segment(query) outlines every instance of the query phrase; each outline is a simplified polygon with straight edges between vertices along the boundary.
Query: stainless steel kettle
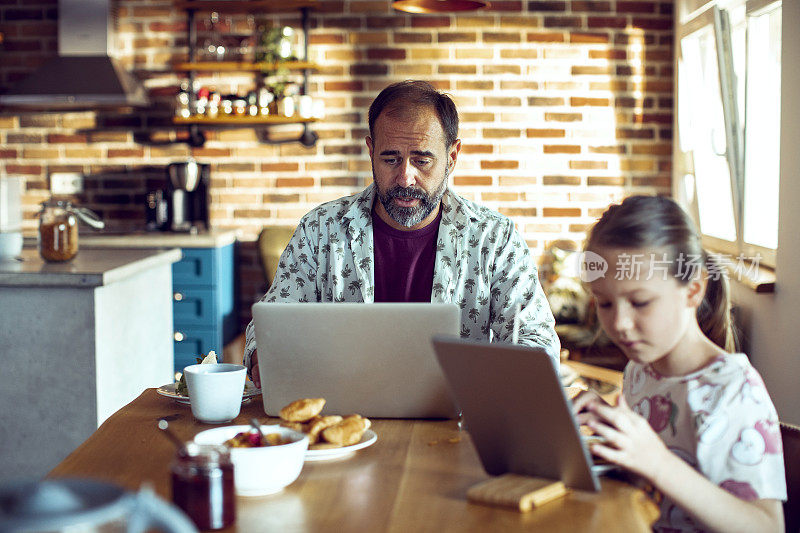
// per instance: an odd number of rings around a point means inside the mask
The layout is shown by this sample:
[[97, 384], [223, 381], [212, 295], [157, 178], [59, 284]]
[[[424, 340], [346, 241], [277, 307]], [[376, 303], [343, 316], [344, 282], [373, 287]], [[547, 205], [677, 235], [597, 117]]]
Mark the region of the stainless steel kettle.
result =
[[84, 531], [142, 533], [154, 529], [169, 533], [197, 533], [197, 528], [181, 510], [159, 498], [148, 488], [134, 493], [112, 484], [86, 479], [65, 479], [17, 482], [0, 487], [0, 532], [35, 532]]

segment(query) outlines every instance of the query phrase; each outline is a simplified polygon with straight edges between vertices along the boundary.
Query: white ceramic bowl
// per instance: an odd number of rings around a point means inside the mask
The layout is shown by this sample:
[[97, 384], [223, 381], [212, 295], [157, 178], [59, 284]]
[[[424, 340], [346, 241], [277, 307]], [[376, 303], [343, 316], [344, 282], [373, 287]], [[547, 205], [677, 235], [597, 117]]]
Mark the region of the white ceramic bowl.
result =
[[[231, 458], [234, 465], [234, 481], [237, 495], [246, 496], [260, 496], [278, 492], [296, 480], [302, 469], [308, 444], [308, 437], [300, 432], [276, 425], [263, 425], [262, 429], [264, 434], [277, 433], [293, 441], [287, 444], [254, 448], [231, 448]], [[244, 425], [215, 428], [200, 432], [195, 436], [194, 441], [199, 444], [221, 444], [241, 432], [248, 432], [252, 426]]]

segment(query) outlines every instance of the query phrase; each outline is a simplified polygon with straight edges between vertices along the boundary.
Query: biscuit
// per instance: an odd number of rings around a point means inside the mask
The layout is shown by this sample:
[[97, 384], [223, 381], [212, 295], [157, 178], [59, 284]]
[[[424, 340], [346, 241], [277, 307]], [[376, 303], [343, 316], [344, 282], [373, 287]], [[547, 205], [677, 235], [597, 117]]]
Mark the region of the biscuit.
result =
[[312, 399], [304, 398], [295, 401], [287, 405], [280, 410], [279, 415], [281, 419], [291, 422], [305, 422], [317, 416], [321, 411], [325, 403], [325, 398], [316, 398]]
[[340, 422], [323, 430], [322, 435], [325, 441], [343, 446], [348, 446], [358, 443], [366, 430], [370, 424], [369, 420], [364, 418], [359, 415], [349, 415]]
[[318, 442], [320, 433], [326, 428], [343, 421], [342, 417], [338, 415], [332, 415], [328, 416], [319, 416], [315, 417], [306, 423], [307, 433], [309, 440], [309, 444], [314, 444]]
[[281, 421], [280, 426], [284, 427], [300, 432], [305, 433], [307, 429], [306, 425], [302, 423], [298, 422], [293, 422]]

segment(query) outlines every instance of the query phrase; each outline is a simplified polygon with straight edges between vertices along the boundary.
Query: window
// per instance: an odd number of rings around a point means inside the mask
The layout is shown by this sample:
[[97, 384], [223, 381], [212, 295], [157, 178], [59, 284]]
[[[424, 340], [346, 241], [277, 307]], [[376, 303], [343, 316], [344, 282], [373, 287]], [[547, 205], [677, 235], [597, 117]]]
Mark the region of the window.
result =
[[[715, 0], [691, 12], [679, 9], [678, 34], [678, 146], [675, 169], [678, 193], [693, 210], [707, 247], [737, 257], [743, 256], [773, 266], [777, 244], [780, 123], [781, 45], [781, 2], [773, 0]], [[691, 0], [681, 0], [685, 6]]]
[[732, 199], [731, 171], [727, 157], [725, 123], [722, 103], [716, 44], [712, 26], [706, 26], [680, 40], [682, 58], [678, 74], [684, 79], [685, 95], [680, 98], [687, 111], [683, 117], [686, 123], [679, 126], [681, 131], [681, 143], [691, 158], [694, 177], [695, 194], [699, 209], [699, 223], [703, 233], [728, 241], [736, 241], [736, 229], [734, 221], [734, 206]]
[[772, 249], [777, 248], [780, 127], [781, 75], [781, 5], [773, 5], [764, 10], [748, 15], [747, 30], [746, 110], [743, 224], [743, 239], [746, 244]]

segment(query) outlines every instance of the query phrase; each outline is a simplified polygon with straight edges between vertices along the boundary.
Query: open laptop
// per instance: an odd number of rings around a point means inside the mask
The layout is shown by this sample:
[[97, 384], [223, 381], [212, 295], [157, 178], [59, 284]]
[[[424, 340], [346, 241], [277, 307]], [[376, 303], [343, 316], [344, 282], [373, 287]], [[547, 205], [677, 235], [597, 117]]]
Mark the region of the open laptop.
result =
[[453, 418], [457, 414], [430, 341], [434, 334], [458, 335], [460, 328], [460, 311], [457, 305], [445, 303], [276, 303], [259, 302], [252, 306], [264, 408], [267, 414], [275, 416], [283, 406], [300, 398], [326, 398], [324, 413], [335, 414], [359, 413], [363, 416], [381, 418]]
[[447, 336], [437, 336], [432, 339], [437, 358], [443, 370], [456, 403], [461, 408], [466, 426], [486, 472], [491, 475], [513, 473], [563, 481], [566, 486], [577, 489], [599, 491], [598, 478], [587, 448], [582, 440], [568, 400], [551, 359], [545, 350], [518, 345], [480, 343]]

